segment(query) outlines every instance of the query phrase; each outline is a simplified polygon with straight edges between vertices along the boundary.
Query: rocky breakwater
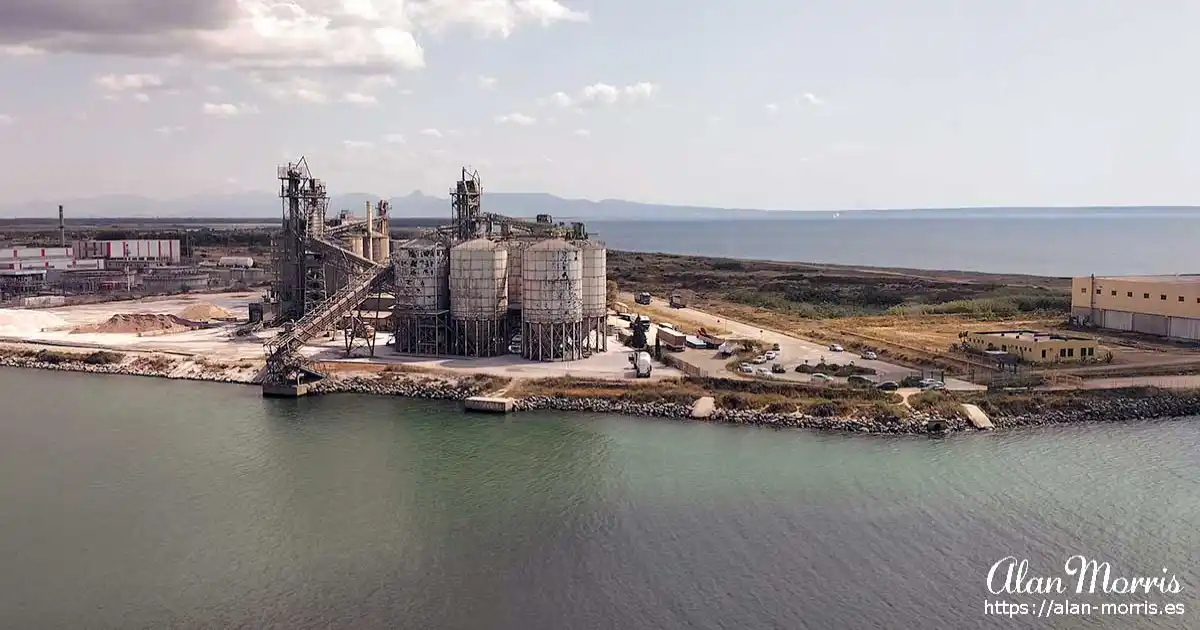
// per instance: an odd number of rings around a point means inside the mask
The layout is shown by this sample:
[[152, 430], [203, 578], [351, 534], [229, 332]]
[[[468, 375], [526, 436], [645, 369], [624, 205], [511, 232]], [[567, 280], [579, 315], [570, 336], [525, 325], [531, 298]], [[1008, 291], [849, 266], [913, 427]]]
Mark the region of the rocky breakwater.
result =
[[1070, 407], [1053, 409], [1039, 409], [1031, 412], [1014, 414], [1001, 411], [993, 414], [991, 418], [997, 428], [1006, 428], [1074, 423], [1112, 422], [1166, 418], [1175, 418], [1200, 415], [1200, 391], [1190, 390], [1152, 390], [1118, 395], [1106, 395], [1100, 392], [1091, 392], [1071, 401]]
[[166, 359], [142, 357], [127, 359], [122, 355], [100, 351], [87, 354], [76, 354], [53, 351], [23, 352], [8, 352], [0, 357], [0, 366], [78, 372], [159, 377], [167, 377], [174, 368], [175, 362]]
[[309, 395], [348, 393], [371, 395], [396, 396], [408, 398], [452, 400], [460, 400], [481, 394], [483, 387], [463, 379], [428, 377], [396, 378], [381, 378], [370, 376], [333, 376], [323, 379], [312, 385], [308, 391]]
[[[902, 417], [873, 418], [864, 416], [826, 417], [794, 413], [776, 413], [759, 410], [742, 410], [716, 409], [705, 421], [779, 428], [799, 428], [834, 431], [887, 434], [928, 434], [931, 421], [944, 423], [948, 432], [972, 428], [967, 421], [958, 417], [946, 419], [922, 412], [914, 412]], [[602, 413], [678, 419], [692, 419], [692, 406], [668, 402], [645, 402], [608, 398], [577, 398], [558, 396], [534, 396], [515, 400], [514, 411], [545, 410]]]

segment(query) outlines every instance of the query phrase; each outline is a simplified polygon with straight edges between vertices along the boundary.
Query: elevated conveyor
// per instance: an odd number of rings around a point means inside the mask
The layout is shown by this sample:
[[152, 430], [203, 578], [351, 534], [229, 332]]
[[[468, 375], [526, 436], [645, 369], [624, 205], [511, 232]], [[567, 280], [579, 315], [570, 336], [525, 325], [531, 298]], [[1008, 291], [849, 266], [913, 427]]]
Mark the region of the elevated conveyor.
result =
[[301, 372], [317, 377], [324, 376], [304, 366], [299, 351], [304, 345], [325, 331], [331, 329], [372, 294], [393, 281], [392, 266], [381, 265], [322, 239], [312, 238], [308, 242], [311, 249], [345, 261], [351, 269], [350, 279], [344, 287], [316, 305], [292, 326], [265, 344], [267, 358], [264, 382], [281, 383], [290, 381]]

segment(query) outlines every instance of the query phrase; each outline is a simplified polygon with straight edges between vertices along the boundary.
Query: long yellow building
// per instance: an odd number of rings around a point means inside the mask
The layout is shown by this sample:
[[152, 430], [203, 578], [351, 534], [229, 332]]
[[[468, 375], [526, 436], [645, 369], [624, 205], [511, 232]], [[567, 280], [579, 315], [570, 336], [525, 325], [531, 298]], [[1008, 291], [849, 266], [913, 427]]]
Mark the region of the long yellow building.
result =
[[1085, 324], [1103, 328], [1190, 340], [1200, 340], [1200, 275], [1176, 275], [1178, 276], [1076, 277], [1072, 283], [1072, 315]]

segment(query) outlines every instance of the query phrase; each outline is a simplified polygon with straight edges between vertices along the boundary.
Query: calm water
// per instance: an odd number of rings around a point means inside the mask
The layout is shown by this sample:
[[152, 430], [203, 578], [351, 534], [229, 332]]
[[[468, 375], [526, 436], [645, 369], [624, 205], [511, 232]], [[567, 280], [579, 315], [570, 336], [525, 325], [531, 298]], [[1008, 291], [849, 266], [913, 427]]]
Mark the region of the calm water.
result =
[[847, 212], [836, 218], [824, 213], [783, 220], [712, 221], [591, 221], [587, 227], [613, 249], [745, 258], [930, 269], [947, 269], [1056, 276], [1200, 273], [1194, 252], [1196, 239], [1200, 236], [1200, 214], [1150, 211], [1096, 212], [1084, 216], [1045, 210], [1007, 213], [967, 213], [952, 218], [916, 217], [898, 211], [893, 218]]
[[[506, 630], [754, 628], [1195, 628], [1200, 621], [1195, 551], [1200, 548], [1200, 423], [1184, 421], [1026, 431], [935, 440], [836, 436], [588, 415], [465, 416], [450, 404], [345, 396], [296, 401], [263, 400], [254, 388], [0, 369], [0, 563], [0, 626], [15, 628], [473, 628]], [[1073, 552], [1110, 558], [1129, 573], [1177, 572], [1186, 590], [1172, 599], [1190, 607], [1183, 617], [1075, 618], [1024, 624], [983, 616], [986, 572], [994, 560], [1012, 553], [1051, 573]]]

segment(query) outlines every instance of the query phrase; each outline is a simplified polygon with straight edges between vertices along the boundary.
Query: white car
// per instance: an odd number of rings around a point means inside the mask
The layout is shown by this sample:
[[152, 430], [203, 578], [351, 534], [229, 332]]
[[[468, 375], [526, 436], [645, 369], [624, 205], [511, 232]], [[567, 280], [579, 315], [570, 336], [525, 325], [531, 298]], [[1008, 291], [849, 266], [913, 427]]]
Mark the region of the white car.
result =
[[861, 354], [863, 359], [868, 360], [877, 360], [878, 356], [875, 352], [871, 351], [866, 351]]
[[921, 389], [926, 390], [936, 390], [945, 388], [944, 382], [933, 379], [925, 379], [920, 382]]
[[746, 374], [755, 374], [755, 369], [751, 365], [747, 364], [742, 364], [739, 368], [739, 372]]
[[764, 355], [760, 355], [755, 357], [752, 361], [753, 364], [762, 364], [767, 362], [768, 360]]
[[833, 381], [832, 377], [822, 373], [814, 373], [810, 375], [810, 381], [820, 383], [828, 383]]
[[831, 344], [828, 349], [832, 352], [844, 352], [844, 347], [839, 344]]
[[778, 352], [774, 351], [768, 351], [763, 355], [768, 361], [775, 360], [778, 356]]
[[764, 368], [758, 368], [757, 373], [758, 376], [771, 379], [774, 378], [773, 374], [768, 369]]

